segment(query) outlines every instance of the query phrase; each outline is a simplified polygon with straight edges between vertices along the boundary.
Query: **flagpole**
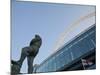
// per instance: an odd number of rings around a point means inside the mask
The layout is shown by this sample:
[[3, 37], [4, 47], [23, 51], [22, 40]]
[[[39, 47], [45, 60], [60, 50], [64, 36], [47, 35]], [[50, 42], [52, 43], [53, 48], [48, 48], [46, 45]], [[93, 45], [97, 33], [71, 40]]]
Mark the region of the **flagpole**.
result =
[[85, 69], [85, 67], [83, 63], [82, 58], [81, 59], [82, 64], [84, 71]]

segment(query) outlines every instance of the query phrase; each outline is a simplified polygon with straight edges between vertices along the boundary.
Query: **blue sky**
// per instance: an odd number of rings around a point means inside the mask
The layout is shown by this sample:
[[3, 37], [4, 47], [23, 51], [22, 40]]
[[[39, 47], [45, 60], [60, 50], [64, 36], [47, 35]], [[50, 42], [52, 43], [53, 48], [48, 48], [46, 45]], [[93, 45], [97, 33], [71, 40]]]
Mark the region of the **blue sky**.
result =
[[[76, 5], [62, 4], [55, 4], [47, 3], [29, 2], [18, 2], [20, 1], [14, 2], [16, 1], [12, 0], [12, 11], [11, 15], [12, 21], [11, 29], [12, 29], [11, 33], [12, 35], [11, 39], [12, 43], [11, 50], [11, 55], [13, 60], [18, 60], [20, 58], [21, 50], [23, 47], [28, 46], [31, 39], [35, 37], [34, 36], [35, 34], [39, 34], [42, 38], [42, 40], [43, 42], [39, 52], [34, 61], [34, 64], [39, 64], [45, 59], [52, 53], [53, 53], [53, 50], [52, 50], [59, 36], [70, 24], [76, 20], [81, 16], [92, 12], [95, 11], [95, 7], [93, 6]], [[74, 31], [72, 32], [71, 33], [66, 40], [66, 42], [85, 29], [90, 25], [94, 23], [95, 19], [94, 17], [87, 21], [86, 21], [84, 26], [83, 23]], [[22, 67], [21, 72], [27, 73], [27, 64], [26, 60], [25, 60]]]

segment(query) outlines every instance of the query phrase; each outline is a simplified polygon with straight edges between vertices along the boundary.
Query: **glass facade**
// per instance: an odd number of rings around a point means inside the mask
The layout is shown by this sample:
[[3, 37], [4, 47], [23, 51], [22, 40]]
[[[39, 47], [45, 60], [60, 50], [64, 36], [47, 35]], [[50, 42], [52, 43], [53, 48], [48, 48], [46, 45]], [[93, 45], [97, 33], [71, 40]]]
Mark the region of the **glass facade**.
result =
[[73, 40], [68, 43], [63, 46], [65, 47], [63, 47], [55, 53], [48, 58], [42, 63], [40, 64], [36, 71], [37, 72], [50, 72], [57, 71], [62, 67], [63, 67], [67, 64], [71, 62], [71, 61], [76, 59], [88, 52], [96, 48], [96, 28], [94, 24], [92, 27], [91, 27], [87, 30], [78, 36], [73, 39]]

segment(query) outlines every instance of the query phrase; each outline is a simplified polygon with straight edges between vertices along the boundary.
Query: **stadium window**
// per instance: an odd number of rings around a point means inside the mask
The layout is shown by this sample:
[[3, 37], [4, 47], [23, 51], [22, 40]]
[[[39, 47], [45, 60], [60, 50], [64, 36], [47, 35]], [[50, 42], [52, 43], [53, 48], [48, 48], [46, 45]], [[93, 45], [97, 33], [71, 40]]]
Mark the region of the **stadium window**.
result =
[[70, 52], [72, 60], [74, 60], [74, 57], [72, 52]]
[[92, 44], [93, 42], [94, 48], [96, 45], [93, 39], [91, 39]]
[[94, 34], [94, 30], [90, 32], [89, 34], [90, 36], [93, 32]]

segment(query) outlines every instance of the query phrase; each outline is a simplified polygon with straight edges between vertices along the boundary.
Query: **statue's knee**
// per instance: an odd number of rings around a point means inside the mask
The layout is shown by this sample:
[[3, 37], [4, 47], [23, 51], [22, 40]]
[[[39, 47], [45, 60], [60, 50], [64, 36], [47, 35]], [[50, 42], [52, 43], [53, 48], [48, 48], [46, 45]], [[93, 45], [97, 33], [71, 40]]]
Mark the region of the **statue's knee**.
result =
[[28, 66], [31, 67], [33, 66], [33, 63], [28, 63]]
[[27, 48], [25, 46], [23, 49], [22, 47], [22, 52], [25, 53], [27, 52]]

